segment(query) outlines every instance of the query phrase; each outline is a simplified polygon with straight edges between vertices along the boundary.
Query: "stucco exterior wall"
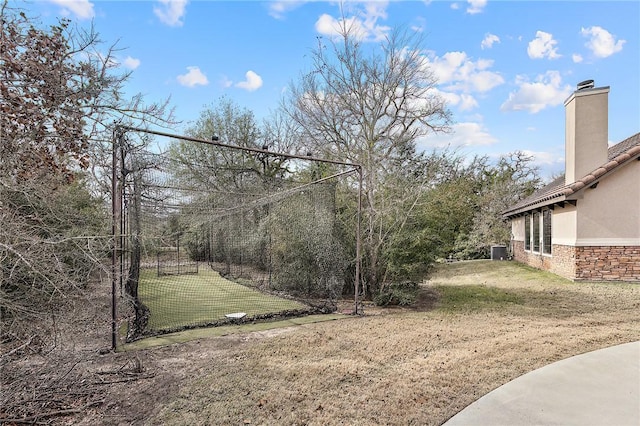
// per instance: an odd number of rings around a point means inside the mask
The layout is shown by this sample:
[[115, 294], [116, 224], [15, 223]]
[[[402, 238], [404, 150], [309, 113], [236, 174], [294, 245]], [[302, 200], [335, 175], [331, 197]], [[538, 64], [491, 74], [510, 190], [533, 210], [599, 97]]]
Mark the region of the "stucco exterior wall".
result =
[[576, 244], [577, 234], [577, 207], [566, 203], [564, 207], [556, 207], [552, 213], [552, 244], [567, 245], [572, 246]]
[[586, 175], [607, 161], [608, 117], [608, 100], [609, 86], [586, 90], [579, 90], [573, 93], [565, 102], [565, 183], [570, 184]]
[[524, 217], [519, 217], [512, 220], [512, 251], [515, 260], [540, 269], [549, 271], [572, 280], [601, 281], [623, 281], [640, 282], [640, 161], [633, 161], [626, 164], [601, 180], [595, 188], [586, 188], [580, 192], [576, 207], [566, 203], [564, 207], [555, 206], [552, 212], [552, 255], [524, 250]]
[[584, 197], [578, 201], [577, 228], [577, 235], [576, 246], [640, 246], [640, 161], [633, 161], [611, 175], [602, 180], [595, 189], [588, 188], [584, 190]]
[[524, 217], [521, 216], [511, 220], [511, 230], [512, 240], [523, 242], [525, 237], [524, 228]]

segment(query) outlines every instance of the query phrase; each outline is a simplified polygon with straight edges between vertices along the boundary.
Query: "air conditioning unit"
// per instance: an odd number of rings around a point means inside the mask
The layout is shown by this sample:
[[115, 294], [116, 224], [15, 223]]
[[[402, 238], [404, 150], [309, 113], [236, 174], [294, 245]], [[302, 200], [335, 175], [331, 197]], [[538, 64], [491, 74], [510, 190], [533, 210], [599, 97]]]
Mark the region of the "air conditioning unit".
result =
[[507, 253], [507, 247], [504, 245], [494, 245], [496, 246], [491, 246], [491, 260], [508, 260]]

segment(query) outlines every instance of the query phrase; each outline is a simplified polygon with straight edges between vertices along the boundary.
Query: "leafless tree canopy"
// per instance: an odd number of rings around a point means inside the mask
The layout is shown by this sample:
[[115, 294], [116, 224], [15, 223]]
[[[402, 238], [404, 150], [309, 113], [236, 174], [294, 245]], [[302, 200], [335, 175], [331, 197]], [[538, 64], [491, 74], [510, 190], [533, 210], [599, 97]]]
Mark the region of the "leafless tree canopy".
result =
[[344, 26], [339, 37], [325, 44], [322, 38], [312, 56], [312, 70], [291, 86], [289, 96], [283, 103], [283, 107], [298, 126], [306, 146], [327, 156], [362, 164], [364, 172], [364, 230], [366, 261], [365, 280], [374, 292], [386, 274], [381, 250], [392, 234], [402, 227], [410, 211], [398, 211], [394, 207], [411, 205], [421, 184], [406, 186], [389, 186], [396, 176], [404, 174], [403, 170], [421, 159], [415, 149], [416, 140], [432, 132], [447, 131], [450, 123], [450, 113], [435, 88], [437, 82], [421, 53], [421, 41], [417, 35], [394, 31], [381, 45], [370, 46], [359, 41], [357, 33]]
[[21, 340], [50, 342], [51, 314], [63, 306], [69, 292], [81, 292], [90, 276], [100, 268], [109, 246], [107, 211], [102, 203], [109, 187], [107, 154], [111, 149], [111, 125], [113, 120], [162, 123], [171, 122], [171, 112], [167, 108], [167, 102], [145, 105], [140, 95], [128, 100], [122, 93], [130, 73], [119, 73], [114, 54], [117, 50], [114, 45], [103, 50], [97, 32], [79, 30], [63, 19], [56, 25], [45, 29], [23, 12], [11, 8], [5, 0], [0, 7], [0, 174], [0, 314], [1, 341], [10, 345], [20, 345]]

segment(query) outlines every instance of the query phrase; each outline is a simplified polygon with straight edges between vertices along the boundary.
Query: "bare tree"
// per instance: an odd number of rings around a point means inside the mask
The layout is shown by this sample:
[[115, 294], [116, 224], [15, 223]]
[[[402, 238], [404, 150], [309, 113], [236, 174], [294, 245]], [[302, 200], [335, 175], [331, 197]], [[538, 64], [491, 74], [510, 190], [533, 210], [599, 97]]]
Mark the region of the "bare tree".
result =
[[293, 84], [282, 106], [297, 125], [308, 149], [330, 158], [351, 161], [363, 165], [363, 205], [364, 268], [365, 288], [374, 294], [379, 288], [385, 275], [386, 263], [383, 257], [383, 248], [393, 234], [403, 226], [410, 211], [398, 211], [396, 206], [411, 206], [416, 197], [420, 185], [393, 185], [394, 178], [418, 158], [415, 147], [416, 140], [432, 132], [448, 131], [450, 113], [435, 88], [437, 82], [420, 50], [421, 40], [418, 35], [405, 32], [393, 32], [379, 45], [367, 45], [358, 40], [358, 34], [344, 23], [339, 37], [324, 45], [322, 38], [312, 54], [312, 70]]
[[458, 235], [457, 248], [459, 256], [467, 258], [489, 258], [491, 245], [500, 244], [509, 244], [511, 237], [510, 225], [502, 219], [502, 212], [511, 206], [535, 192], [542, 184], [538, 167], [533, 164], [533, 157], [520, 151], [516, 151], [500, 157], [495, 165], [485, 165], [477, 177], [477, 197], [473, 225], [468, 234]]
[[114, 45], [101, 54], [101, 44], [96, 31], [80, 31], [64, 19], [50, 28], [39, 28], [37, 21], [4, 1], [0, 7], [0, 170], [0, 339], [4, 342], [47, 340], [53, 335], [45, 324], [47, 317], [60, 308], [69, 294], [81, 292], [110, 246], [104, 205], [94, 195], [108, 196], [109, 181], [104, 172], [110, 162], [104, 161], [106, 152], [111, 150], [111, 125], [114, 120], [165, 123], [172, 118], [166, 102], [144, 106], [141, 95], [127, 101], [123, 90], [130, 73], [118, 74]]

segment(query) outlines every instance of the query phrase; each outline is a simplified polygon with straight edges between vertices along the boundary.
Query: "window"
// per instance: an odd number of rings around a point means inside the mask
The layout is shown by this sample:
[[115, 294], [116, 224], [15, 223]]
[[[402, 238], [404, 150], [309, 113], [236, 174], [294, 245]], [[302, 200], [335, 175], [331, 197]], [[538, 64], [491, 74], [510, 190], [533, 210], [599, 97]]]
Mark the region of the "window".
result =
[[532, 219], [533, 223], [532, 240], [533, 252], [540, 252], [540, 213], [536, 211], [533, 214]]
[[531, 216], [527, 214], [526, 214], [524, 219], [525, 235], [525, 250], [531, 250]]
[[551, 254], [552, 247], [551, 230], [552, 230], [551, 225], [551, 210], [548, 209], [543, 211], [543, 254]]

